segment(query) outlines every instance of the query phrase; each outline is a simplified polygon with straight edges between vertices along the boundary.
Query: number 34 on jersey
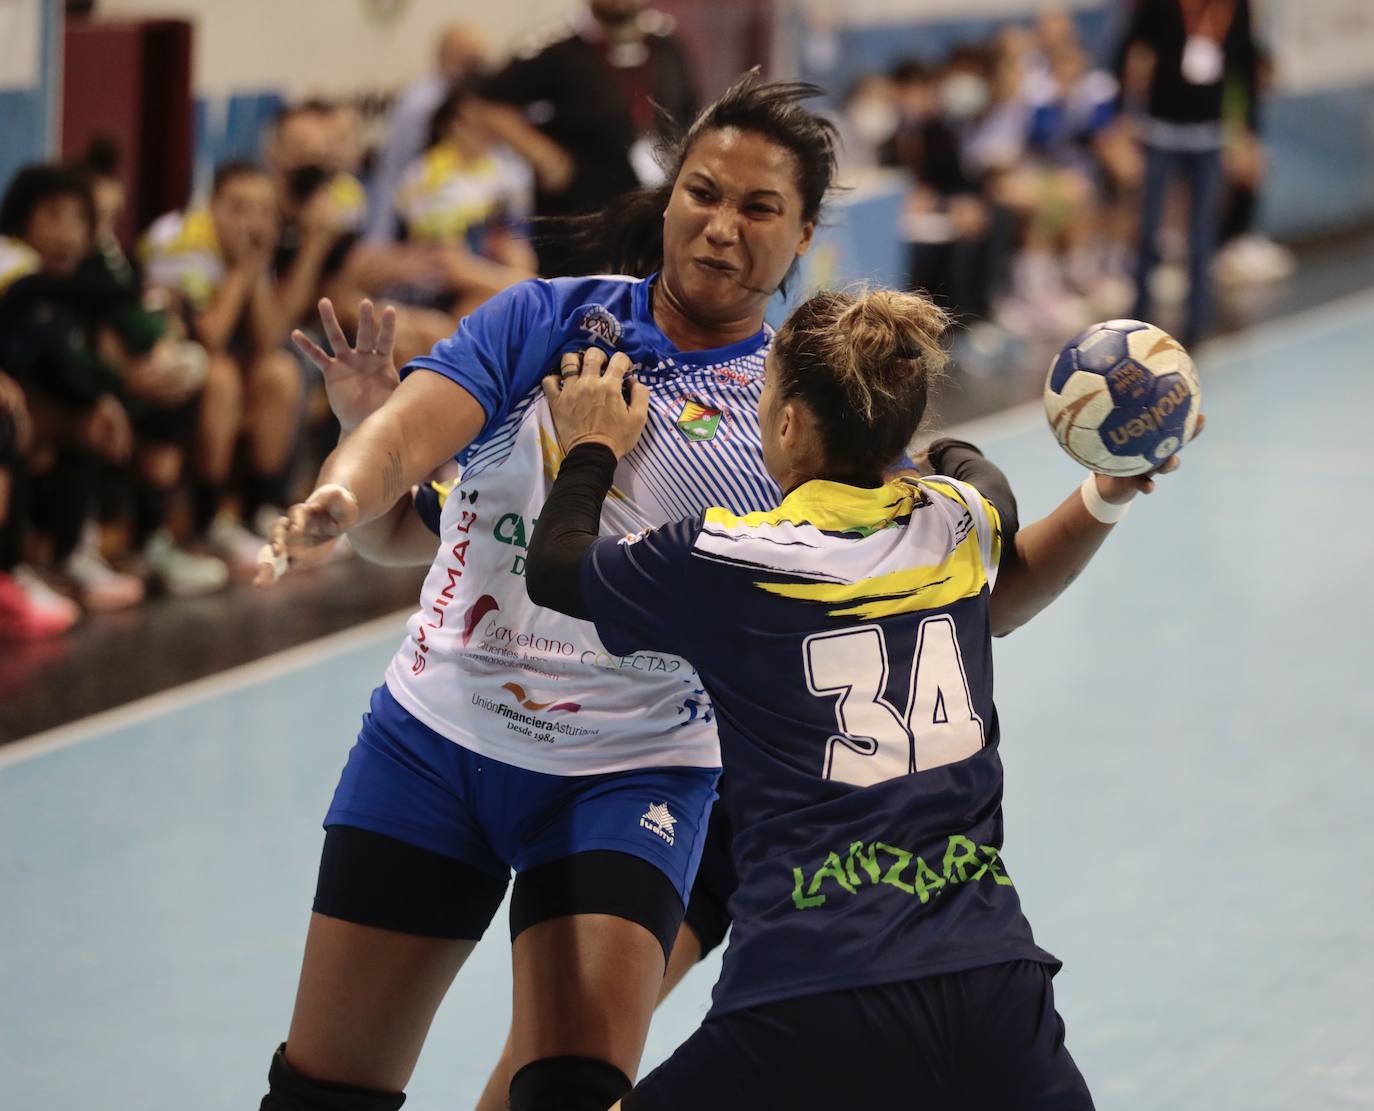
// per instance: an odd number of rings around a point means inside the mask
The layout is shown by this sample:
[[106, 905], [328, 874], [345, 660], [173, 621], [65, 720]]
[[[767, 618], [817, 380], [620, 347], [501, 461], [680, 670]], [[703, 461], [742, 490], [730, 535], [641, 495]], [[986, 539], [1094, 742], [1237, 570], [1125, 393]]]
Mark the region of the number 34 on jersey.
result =
[[858, 786], [867, 786], [919, 771], [925, 771], [968, 758], [984, 746], [984, 724], [975, 712], [952, 618], [944, 614], [922, 619], [917, 633], [906, 706], [900, 711], [885, 698], [889, 675], [889, 653], [883, 629], [875, 624], [808, 636], [803, 644], [803, 660], [808, 689], [815, 696], [835, 699], [836, 733], [827, 740], [823, 778]]

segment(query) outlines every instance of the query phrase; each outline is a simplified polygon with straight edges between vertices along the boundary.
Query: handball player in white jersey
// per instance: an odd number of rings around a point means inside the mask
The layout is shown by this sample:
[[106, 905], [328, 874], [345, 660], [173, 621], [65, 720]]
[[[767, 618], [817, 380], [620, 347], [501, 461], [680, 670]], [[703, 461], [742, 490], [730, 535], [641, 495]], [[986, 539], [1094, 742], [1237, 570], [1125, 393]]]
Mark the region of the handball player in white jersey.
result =
[[[816, 89], [744, 78], [704, 111], [683, 138], [663, 189], [634, 196], [594, 225], [629, 271], [653, 276], [525, 281], [490, 300], [427, 357], [412, 361], [384, 405], [341, 439], [311, 496], [277, 524], [271, 555], [278, 573], [295, 552], [347, 532], [363, 554], [405, 563], [435, 541], [412, 507], [411, 488], [454, 456], [464, 472], [441, 509], [439, 547], [406, 637], [376, 691], [332, 802], [297, 999], [287, 1040], [272, 1060], [264, 1109], [397, 1109], [438, 1005], [516, 876], [511, 911], [514, 982], [510, 1107], [604, 1110], [629, 1088], [702, 847], [721, 759], [712, 710], [689, 663], [664, 653], [611, 654], [590, 625], [529, 603], [523, 576], [526, 543], [562, 459], [540, 381], [591, 346], [627, 355], [636, 368], [633, 404], [647, 411], [647, 433], [619, 467], [602, 522], [607, 535], [630, 535], [718, 504], [763, 510], [780, 496], [763, 465], [756, 409], [771, 332], [763, 322], [767, 301], [808, 246], [835, 171], [831, 128], [799, 103]], [[356, 347], [349, 346], [326, 302], [321, 309], [334, 355], [310, 351], [337, 390], [390, 366], [393, 317], [362, 313]]]

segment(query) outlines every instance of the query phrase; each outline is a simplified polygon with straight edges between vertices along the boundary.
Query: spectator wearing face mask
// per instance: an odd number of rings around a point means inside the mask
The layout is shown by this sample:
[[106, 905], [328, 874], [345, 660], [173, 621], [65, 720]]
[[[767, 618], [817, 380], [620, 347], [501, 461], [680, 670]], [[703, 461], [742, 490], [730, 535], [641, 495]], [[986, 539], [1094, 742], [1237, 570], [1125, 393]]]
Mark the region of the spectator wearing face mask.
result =
[[897, 64], [891, 73], [899, 116], [898, 128], [881, 153], [886, 164], [905, 170], [911, 182], [903, 219], [905, 235], [912, 248], [911, 286], [930, 291], [960, 314], [984, 315], [988, 282], [984, 247], [989, 226], [989, 215], [976, 183], [966, 171], [958, 132], [959, 120], [950, 117], [942, 96], [945, 74], [913, 58]]
[[895, 85], [885, 73], [869, 73], [859, 77], [845, 95], [837, 123], [840, 139], [839, 148], [844, 168], [851, 171], [871, 169], [880, 165], [883, 148], [892, 140], [900, 122]]
[[[272, 259], [275, 311], [273, 345], [282, 345], [293, 326], [315, 328], [315, 306], [322, 295], [336, 302], [344, 328], [355, 329], [357, 306], [366, 297], [382, 298], [411, 286], [450, 288], [459, 284], [479, 302], [518, 280], [502, 270], [462, 268], [454, 256], [415, 245], [364, 242], [360, 230], [361, 207], [356, 179], [331, 169], [334, 128], [328, 104], [311, 100], [282, 111], [266, 143], [266, 162], [276, 190], [281, 232]], [[401, 304], [397, 313], [397, 357], [404, 361], [428, 353], [435, 343], [451, 334], [456, 322], [451, 314], [427, 307]], [[313, 383], [313, 371], [300, 367]]]

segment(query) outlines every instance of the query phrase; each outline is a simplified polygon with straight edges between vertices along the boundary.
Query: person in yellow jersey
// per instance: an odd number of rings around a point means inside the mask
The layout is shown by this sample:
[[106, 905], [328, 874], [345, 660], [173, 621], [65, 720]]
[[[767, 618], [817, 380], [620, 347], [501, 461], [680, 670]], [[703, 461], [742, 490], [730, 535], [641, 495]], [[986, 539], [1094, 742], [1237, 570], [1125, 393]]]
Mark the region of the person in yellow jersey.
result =
[[[183, 313], [191, 333], [209, 352], [206, 380], [196, 421], [194, 527], [216, 553], [238, 570], [250, 566], [262, 541], [251, 532], [252, 520], [286, 501], [284, 485], [299, 421], [301, 377], [294, 359], [282, 349], [290, 319], [278, 295], [273, 255], [279, 236], [277, 201], [271, 176], [253, 163], [234, 161], [217, 169], [208, 203], [162, 216], [147, 231], [139, 248], [148, 290]], [[248, 440], [248, 466], [239, 516], [228, 510], [225, 497], [239, 438]]]
[[397, 304], [397, 349], [403, 359], [422, 354], [454, 329], [453, 313], [403, 300], [406, 291], [414, 286], [448, 288], [459, 280], [475, 296], [470, 308], [528, 275], [496, 267], [455, 275], [453, 258], [447, 255], [411, 245], [364, 242], [360, 233], [368, 201], [358, 179], [337, 171], [337, 121], [333, 107], [325, 101], [311, 100], [284, 108], [273, 125], [263, 151], [276, 191], [282, 231], [273, 258], [280, 315], [291, 324], [314, 329], [313, 311], [321, 295], [330, 297], [343, 313], [341, 320], [347, 328], [356, 325], [355, 308], [367, 296]]
[[463, 249], [481, 258], [531, 274], [537, 270], [535, 254], [527, 239], [528, 221], [531, 214], [534, 176], [527, 163], [494, 139], [481, 114], [481, 107], [465, 89], [452, 90], [438, 106], [431, 120], [428, 149], [407, 168], [396, 195], [396, 212], [409, 241]]

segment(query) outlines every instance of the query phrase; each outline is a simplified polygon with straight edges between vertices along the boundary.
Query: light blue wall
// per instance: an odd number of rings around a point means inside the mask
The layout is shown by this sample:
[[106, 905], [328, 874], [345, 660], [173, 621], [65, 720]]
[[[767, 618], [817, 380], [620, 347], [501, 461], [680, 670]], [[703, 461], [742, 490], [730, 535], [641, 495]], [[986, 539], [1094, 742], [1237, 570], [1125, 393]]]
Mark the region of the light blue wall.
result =
[[1270, 175], [1262, 197], [1261, 222], [1273, 234], [1284, 239], [1318, 235], [1374, 220], [1374, 82], [1321, 93], [1277, 96], [1265, 109], [1263, 128], [1268, 148]]
[[61, 31], [60, 0], [42, 0], [40, 84], [31, 88], [0, 88], [0, 188], [7, 184], [17, 169], [26, 163], [46, 158], [56, 147], [60, 107], [60, 35]]
[[231, 159], [259, 160], [263, 135], [285, 102], [284, 94], [276, 90], [259, 90], [212, 98], [197, 96], [194, 102], [193, 128], [194, 156], [194, 191], [201, 195], [208, 193], [215, 167]]

